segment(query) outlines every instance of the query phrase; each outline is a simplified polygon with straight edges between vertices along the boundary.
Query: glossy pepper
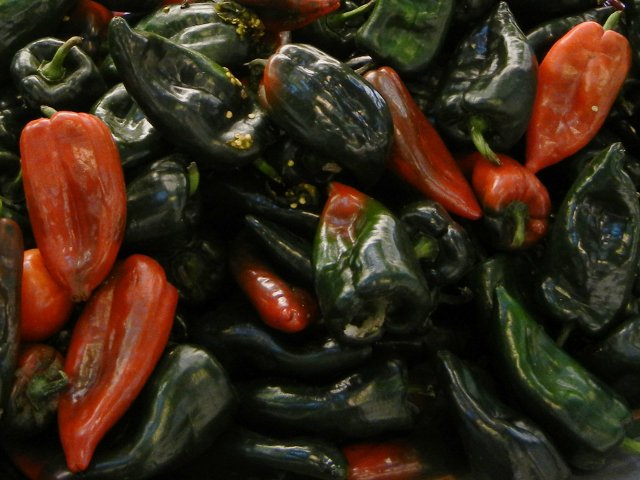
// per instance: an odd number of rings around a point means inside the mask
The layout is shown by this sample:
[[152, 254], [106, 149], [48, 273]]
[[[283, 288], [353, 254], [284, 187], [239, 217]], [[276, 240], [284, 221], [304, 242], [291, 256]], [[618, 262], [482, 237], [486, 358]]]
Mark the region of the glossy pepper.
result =
[[251, 98], [242, 83], [227, 69], [204, 56], [156, 34], [135, 32], [123, 18], [116, 17], [110, 22], [109, 35], [110, 51], [125, 87], [155, 127], [162, 131], [172, 143], [194, 154], [201, 168], [220, 169], [235, 168], [249, 163], [257, 158], [270, 134], [266, 115]]
[[25, 124], [31, 119], [31, 113], [22, 100], [21, 96], [15, 87], [9, 84], [4, 86], [0, 91], [0, 150], [4, 150], [15, 153], [19, 152], [19, 141], [20, 133]]
[[120, 443], [98, 447], [90, 465], [81, 475], [73, 474], [66, 466], [63, 458], [57, 457], [48, 462], [39, 478], [43, 480], [69, 480], [79, 477], [84, 479], [129, 478], [141, 480], [153, 478], [173, 468], [181, 467], [207, 448], [230, 423], [236, 406], [235, 392], [225, 370], [215, 358], [205, 350], [192, 345], [180, 344], [171, 347], [162, 357], [141, 393], [136, 410], [127, 418], [131, 422], [127, 436]]
[[334, 11], [340, 7], [340, 0], [239, 0], [239, 3], [247, 6], [256, 12], [264, 24], [267, 30], [277, 32], [295, 30], [307, 25], [317, 19]]
[[380, 94], [365, 80], [346, 65], [312, 46], [303, 44], [288, 44], [279, 48], [268, 60], [263, 76], [259, 93], [261, 102], [275, 122], [297, 141], [345, 168], [359, 181], [365, 184], [374, 184], [384, 172], [393, 139], [393, 125], [388, 106]]
[[321, 216], [314, 243], [313, 258], [316, 291], [325, 322], [341, 339], [359, 342], [370, 342], [381, 337], [384, 331], [406, 333], [417, 330], [426, 321], [433, 304], [432, 295], [422, 274], [410, 240], [404, 228], [397, 218], [379, 202], [359, 191], [344, 184], [333, 182], [329, 188], [329, 196]]
[[20, 140], [20, 147], [24, 189], [33, 233], [47, 268], [54, 279], [69, 291], [74, 301], [86, 301], [91, 292], [109, 273], [117, 255], [124, 233], [126, 210], [125, 182], [117, 148], [106, 125], [95, 116], [83, 112], [55, 112], [52, 117], [33, 120], [23, 129]]
[[434, 106], [437, 128], [452, 140], [463, 145], [473, 145], [488, 158], [497, 163], [493, 151], [507, 151], [523, 136], [528, 125], [537, 85], [537, 62], [534, 54], [507, 3], [503, 1], [496, 6], [488, 17], [467, 34], [457, 47], [449, 64], [449, 69], [442, 80], [442, 88]]
[[174, 287], [167, 282], [162, 267], [151, 258], [141, 255], [132, 255], [116, 266], [109, 278], [92, 296], [74, 327], [65, 361], [65, 371], [70, 381], [70, 388], [61, 396], [58, 411], [58, 428], [68, 467], [72, 472], [80, 472], [88, 467], [96, 447], [102, 438], [120, 418], [139, 394], [166, 346], [176, 310], [178, 296]]
[[551, 202], [548, 190], [539, 179], [515, 159], [503, 154], [496, 154], [501, 164], [497, 165], [486, 162], [479, 151], [466, 156], [462, 161], [471, 172], [471, 184], [484, 210], [483, 222], [487, 229], [492, 247], [496, 249], [515, 250], [527, 248], [538, 242], [546, 235], [551, 211]]
[[369, 54], [379, 65], [387, 65], [404, 75], [415, 75], [425, 71], [438, 53], [444, 42], [453, 15], [455, 2], [451, 0], [437, 0], [425, 2], [424, 0], [376, 0], [374, 8], [366, 21], [358, 30], [355, 37], [358, 48]]
[[538, 78], [538, 88], [526, 137], [526, 167], [534, 173], [558, 162], [580, 150], [594, 137], [604, 122], [623, 84], [631, 65], [631, 50], [628, 39], [610, 28], [622, 12], [614, 12], [603, 26], [593, 21], [584, 22], [574, 27], [553, 45], [541, 63]]
[[364, 76], [382, 95], [390, 109], [394, 128], [394, 141], [389, 163], [390, 168], [405, 181], [413, 186], [427, 197], [439, 202], [450, 212], [472, 220], [480, 218], [482, 214], [480, 207], [468, 182], [442, 139], [413, 99], [399, 74], [390, 67], [385, 66], [367, 72]]
[[100, 62], [108, 49], [106, 42], [109, 21], [114, 16], [113, 12], [97, 1], [91, 0], [77, 0], [77, 2], [62, 25], [59, 34], [61, 38], [68, 38], [76, 35], [82, 37], [81, 49], [85, 52], [96, 62]]
[[624, 169], [625, 151], [621, 143], [614, 143], [593, 157], [574, 182], [558, 209], [545, 249], [539, 276], [537, 291], [539, 300], [552, 317], [566, 324], [573, 324], [585, 333], [592, 335], [601, 333], [614, 322], [626, 303], [634, 283], [640, 236], [640, 209], [634, 184]]
[[569, 478], [571, 471], [554, 445], [544, 432], [528, 418], [508, 406], [478, 378], [471, 368], [455, 355], [447, 351], [440, 351], [438, 355], [438, 367], [451, 401], [450, 407], [454, 414], [460, 435], [465, 446], [475, 477], [482, 479], [563, 480]]
[[81, 110], [87, 108], [106, 91], [107, 87], [91, 57], [78, 47], [82, 41], [81, 37], [74, 36], [65, 41], [50, 37], [41, 38], [30, 43], [19, 50], [13, 58], [11, 64], [11, 73], [13, 81], [22, 95], [25, 101], [32, 109], [37, 110], [43, 105], [59, 110]]

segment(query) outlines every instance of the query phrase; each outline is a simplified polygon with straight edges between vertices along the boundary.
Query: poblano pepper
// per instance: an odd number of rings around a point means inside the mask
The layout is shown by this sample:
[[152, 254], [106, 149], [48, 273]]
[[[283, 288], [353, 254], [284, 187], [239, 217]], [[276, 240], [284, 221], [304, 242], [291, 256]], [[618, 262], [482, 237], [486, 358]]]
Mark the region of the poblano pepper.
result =
[[534, 54], [507, 3], [502, 0], [485, 21], [476, 26], [459, 44], [449, 64], [449, 70], [442, 80], [442, 89], [434, 107], [437, 127], [453, 141], [463, 145], [474, 145], [485, 156], [499, 164], [491, 150], [504, 151], [512, 147], [523, 135], [528, 125], [537, 86], [537, 62]]
[[425, 323], [434, 303], [431, 293], [423, 276], [407, 232], [397, 218], [379, 202], [357, 190], [344, 184], [334, 182], [330, 185], [329, 196], [320, 218], [320, 223], [314, 243], [313, 258], [316, 291], [326, 324], [342, 339], [358, 342], [370, 342], [381, 337], [385, 331], [400, 333], [415, 331]]
[[603, 150], [592, 159], [574, 182], [557, 211], [544, 252], [537, 292], [542, 306], [556, 319], [567, 324], [574, 324], [586, 334], [597, 335], [609, 327], [626, 304], [635, 278], [640, 238], [640, 208], [634, 183], [624, 169], [625, 151], [622, 143], [615, 143]]

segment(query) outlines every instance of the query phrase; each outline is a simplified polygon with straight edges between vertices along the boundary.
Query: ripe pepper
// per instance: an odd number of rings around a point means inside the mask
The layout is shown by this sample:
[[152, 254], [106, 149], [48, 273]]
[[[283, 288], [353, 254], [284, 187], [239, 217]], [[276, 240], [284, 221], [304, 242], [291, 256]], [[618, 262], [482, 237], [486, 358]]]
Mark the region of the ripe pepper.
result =
[[327, 158], [331, 159], [353, 174], [356, 179], [365, 184], [374, 184], [384, 172], [393, 139], [393, 125], [388, 106], [380, 94], [364, 79], [343, 63], [310, 45], [298, 44], [288, 44], [279, 48], [269, 59], [265, 68], [259, 94], [261, 102], [275, 122], [297, 141]]
[[89, 55], [77, 46], [82, 42], [82, 37], [74, 36], [65, 41], [50, 37], [40, 38], [28, 44], [19, 50], [13, 58], [11, 64], [11, 73], [13, 81], [22, 95], [27, 105], [36, 110], [45, 105], [58, 110], [85, 110], [106, 91], [107, 87], [97, 67]]
[[625, 151], [621, 143], [614, 143], [593, 157], [574, 182], [557, 211], [555, 220], [546, 244], [537, 284], [538, 299], [546, 311], [554, 318], [566, 324], [576, 325], [585, 333], [592, 335], [601, 333], [616, 320], [627, 302], [636, 276], [636, 267], [640, 237], [640, 209], [634, 184], [624, 169]]
[[340, 339], [368, 343], [381, 337], [384, 331], [406, 333], [417, 330], [426, 320], [433, 305], [432, 295], [422, 274], [409, 237], [397, 218], [379, 202], [359, 191], [341, 183], [333, 182], [329, 188], [329, 196], [321, 216], [314, 243], [313, 258], [316, 291], [326, 323]]
[[89, 55], [96, 62], [100, 62], [108, 49], [106, 43], [106, 39], [109, 21], [114, 16], [113, 12], [97, 1], [91, 0], [77, 0], [77, 2], [62, 25], [59, 34], [62, 39], [78, 35], [82, 38], [81, 49]]
[[548, 220], [551, 213], [551, 202], [548, 190], [540, 180], [521, 164], [512, 158], [502, 154], [497, 154], [500, 165], [491, 164], [485, 160], [480, 152], [475, 152], [464, 158], [465, 168], [471, 169], [472, 186], [485, 212], [483, 221], [488, 231], [491, 246], [496, 249], [513, 250], [528, 248], [545, 236], [548, 228]]
[[394, 142], [389, 164], [391, 169], [407, 182], [419, 190], [427, 197], [438, 201], [450, 212], [472, 220], [481, 218], [482, 212], [470, 186], [450, 152], [438, 133], [419, 108], [398, 73], [390, 67], [383, 67], [367, 72], [364, 76], [382, 95], [390, 109], [394, 128]]
[[437, 128], [448, 137], [461, 145], [473, 145], [489, 159], [497, 163], [495, 156], [492, 151], [507, 151], [525, 134], [536, 92], [537, 76], [537, 62], [534, 54], [506, 2], [502, 1], [496, 6], [488, 17], [467, 34], [457, 47], [449, 64], [449, 70], [442, 80], [443, 86], [434, 106]]
[[455, 1], [449, 0], [441, 0], [425, 2], [424, 0], [376, 0], [374, 8], [367, 20], [358, 30], [355, 37], [358, 48], [371, 55], [378, 64], [387, 65], [404, 75], [414, 75], [424, 72], [438, 53], [444, 42], [453, 14]]
[[538, 78], [538, 88], [526, 137], [526, 167], [534, 173], [558, 162], [580, 150], [595, 136], [604, 122], [623, 84], [631, 65], [631, 49], [627, 38], [610, 28], [622, 12], [614, 12], [603, 26], [593, 21], [579, 23], [553, 45], [541, 63]]
[[24, 189], [33, 233], [47, 268], [54, 279], [69, 291], [74, 301], [86, 300], [94, 288], [107, 276], [114, 262], [123, 238], [126, 213], [126, 195], [124, 178], [117, 148], [106, 125], [90, 113], [55, 112], [52, 117], [33, 120], [23, 129], [20, 140], [20, 147]]
[[70, 381], [70, 388], [61, 396], [58, 412], [58, 428], [68, 467], [72, 472], [80, 472], [88, 467], [96, 447], [103, 437], [120, 418], [139, 394], [166, 346], [175, 314], [178, 296], [174, 287], [167, 282], [162, 267], [151, 258], [141, 255], [132, 255], [116, 266], [107, 280], [90, 298], [73, 329], [65, 363], [65, 371]]
[[195, 156], [200, 168], [219, 169], [232, 169], [249, 163], [257, 158], [270, 135], [270, 131], [265, 112], [254, 102], [241, 82], [226, 68], [200, 54], [156, 34], [133, 31], [124, 19], [117, 17], [110, 22], [109, 35], [110, 51], [120, 76], [127, 90], [149, 119], [172, 143]]
[[249, 7], [256, 12], [264, 24], [266, 29], [273, 32], [287, 31], [299, 29], [309, 24], [319, 18], [332, 12], [340, 7], [340, 0], [238, 0], [239, 3]]

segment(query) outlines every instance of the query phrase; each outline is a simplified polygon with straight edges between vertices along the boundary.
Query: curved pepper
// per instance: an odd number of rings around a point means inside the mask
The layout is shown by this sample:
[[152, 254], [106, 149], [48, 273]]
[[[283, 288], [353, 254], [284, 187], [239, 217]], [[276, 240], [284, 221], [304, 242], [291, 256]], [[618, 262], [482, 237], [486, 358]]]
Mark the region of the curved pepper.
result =
[[424, 324], [432, 308], [434, 301], [422, 274], [410, 240], [404, 228], [393, 214], [377, 201], [357, 190], [346, 185], [334, 182], [329, 187], [329, 197], [322, 213], [314, 244], [313, 257], [316, 291], [324, 318], [328, 325], [341, 339], [359, 342], [370, 342], [379, 338], [385, 330], [401, 333], [414, 331]]
[[113, 265], [123, 238], [126, 213], [126, 195], [124, 177], [117, 148], [107, 126], [94, 115], [72, 112], [57, 112], [49, 119], [45, 118], [32, 121], [21, 131], [20, 148], [24, 190], [33, 233], [47, 268], [54, 279], [70, 292], [74, 301], [86, 300], [94, 288], [107, 276]]
[[622, 35], [608, 28], [610, 21], [614, 23], [621, 12], [616, 12], [610, 16], [604, 27], [593, 21], [584, 22], [574, 27], [553, 45], [541, 63], [538, 76], [538, 88], [527, 133], [526, 144], [526, 167], [534, 173], [558, 162], [575, 153], [587, 144], [596, 134], [604, 122], [623, 84], [631, 65], [631, 50], [628, 40]]
[[472, 220], [480, 218], [482, 214], [480, 207], [469, 184], [458, 165], [438, 133], [419, 108], [398, 73], [388, 66], [367, 72], [364, 76], [380, 93], [389, 107], [394, 125], [394, 142], [389, 164], [390, 168], [405, 181], [415, 187], [427, 197], [438, 201], [450, 212]]
[[239, 3], [248, 6], [257, 13], [264, 24], [267, 30], [275, 32], [296, 30], [309, 24], [319, 18], [332, 12], [340, 7], [340, 0], [238, 0]]
[[110, 277], [93, 295], [84, 308], [73, 330], [65, 362], [65, 371], [70, 381], [70, 388], [61, 396], [58, 412], [58, 425], [62, 444], [69, 469], [75, 473], [88, 467], [96, 447], [104, 435], [122, 416], [139, 394], [166, 346], [175, 314], [178, 296], [174, 287], [167, 282], [162, 267], [151, 258], [133, 254], [116, 267]]

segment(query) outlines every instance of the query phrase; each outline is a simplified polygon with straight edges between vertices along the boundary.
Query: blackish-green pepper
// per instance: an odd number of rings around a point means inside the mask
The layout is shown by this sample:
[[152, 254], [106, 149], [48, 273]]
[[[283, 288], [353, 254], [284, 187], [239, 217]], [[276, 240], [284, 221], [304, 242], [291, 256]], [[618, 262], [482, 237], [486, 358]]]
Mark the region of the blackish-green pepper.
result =
[[7, 150], [17, 154], [19, 151], [19, 139], [21, 131], [24, 126], [31, 118], [31, 114], [28, 108], [24, 103], [20, 94], [12, 85], [5, 85], [0, 90], [0, 150]]
[[621, 143], [615, 143], [603, 150], [592, 159], [574, 182], [557, 212], [544, 251], [538, 291], [541, 304], [554, 318], [564, 323], [574, 324], [587, 334], [595, 335], [606, 329], [613, 321], [626, 304], [634, 282], [640, 237], [640, 210], [635, 185], [624, 169], [625, 151]]

